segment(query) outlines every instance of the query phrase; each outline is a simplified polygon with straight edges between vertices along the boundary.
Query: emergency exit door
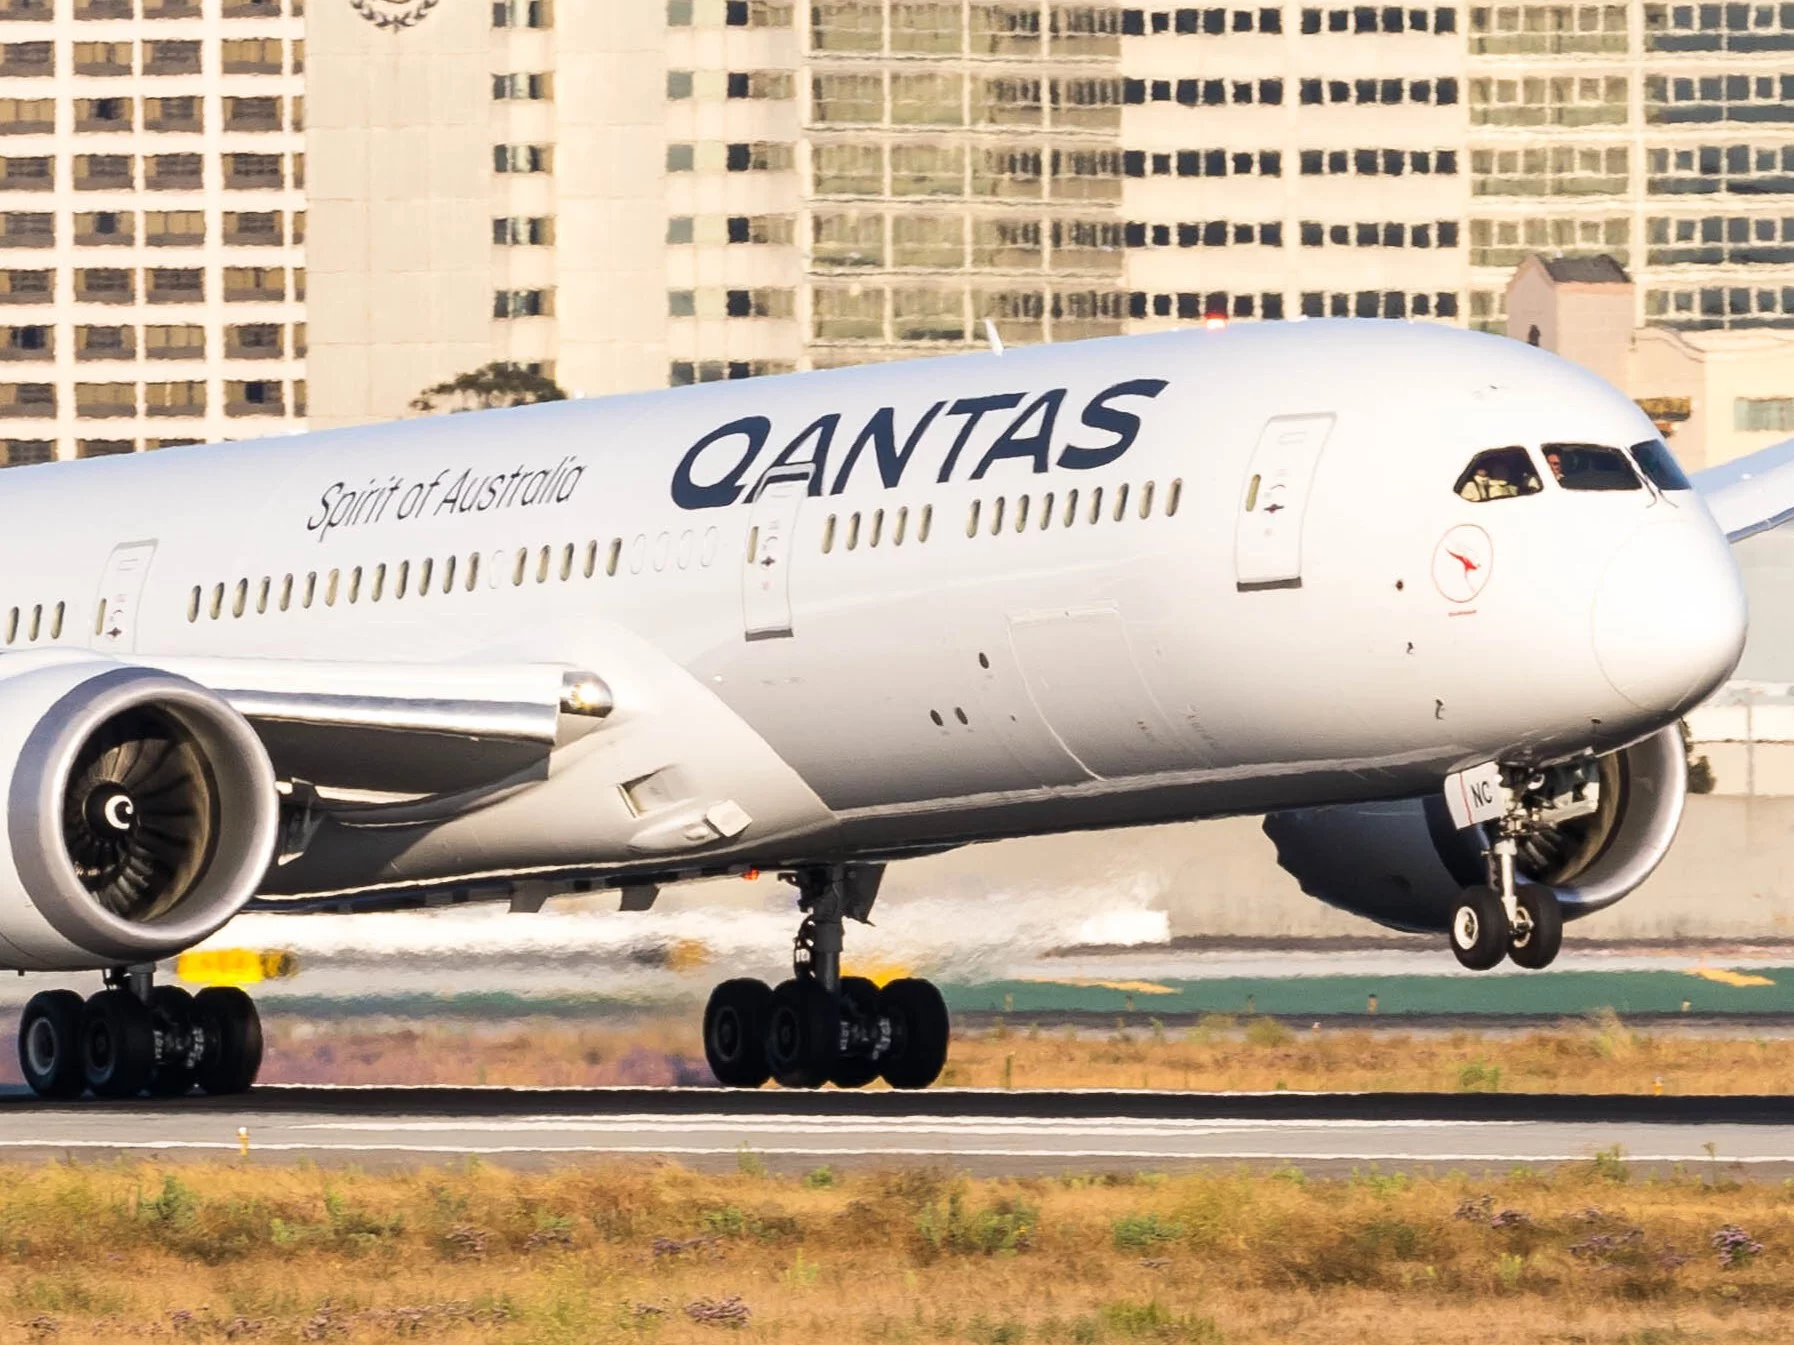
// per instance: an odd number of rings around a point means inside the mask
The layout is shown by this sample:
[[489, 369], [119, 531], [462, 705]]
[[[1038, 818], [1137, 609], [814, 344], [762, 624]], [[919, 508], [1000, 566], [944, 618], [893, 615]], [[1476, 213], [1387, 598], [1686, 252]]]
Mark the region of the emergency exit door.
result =
[[152, 540], [123, 544], [114, 549], [105, 565], [95, 609], [94, 648], [111, 652], [129, 653], [135, 650], [140, 600], [157, 543]]
[[811, 466], [770, 471], [757, 488], [751, 511], [743, 577], [744, 632], [748, 640], [787, 638], [793, 634], [789, 582], [789, 569], [799, 515], [810, 488]]
[[1236, 580], [1240, 590], [1300, 587], [1302, 579], [1302, 532], [1318, 460], [1336, 420], [1332, 413], [1274, 418], [1266, 424], [1252, 457], [1242, 489], [1242, 503], [1236, 531]]

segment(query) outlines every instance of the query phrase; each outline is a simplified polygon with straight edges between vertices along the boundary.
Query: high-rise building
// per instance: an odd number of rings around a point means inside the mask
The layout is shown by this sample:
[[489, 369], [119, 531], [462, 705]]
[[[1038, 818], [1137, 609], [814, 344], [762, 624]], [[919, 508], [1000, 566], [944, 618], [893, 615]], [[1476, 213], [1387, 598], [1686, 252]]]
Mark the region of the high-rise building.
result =
[[303, 0], [0, 0], [0, 434], [8, 464], [127, 451], [176, 442], [241, 437], [301, 428], [306, 414]]
[[[1150, 6], [1095, 0], [314, 0], [304, 17], [275, 0], [0, 0], [0, 300], [15, 307], [0, 353], [24, 374], [0, 391], [19, 457], [293, 425], [304, 410], [306, 311], [313, 425], [392, 418], [430, 385], [494, 361], [544, 371], [574, 393], [594, 394], [968, 348], [1143, 330], [1177, 323], [1355, 315], [1505, 327], [1505, 283], [1522, 256], [1614, 256], [1636, 281], [1637, 321], [1692, 328], [1794, 325], [1794, 5], [1661, 3]], [[185, 380], [156, 375], [186, 341], [204, 341]], [[299, 141], [301, 84], [312, 86], [310, 124]]]

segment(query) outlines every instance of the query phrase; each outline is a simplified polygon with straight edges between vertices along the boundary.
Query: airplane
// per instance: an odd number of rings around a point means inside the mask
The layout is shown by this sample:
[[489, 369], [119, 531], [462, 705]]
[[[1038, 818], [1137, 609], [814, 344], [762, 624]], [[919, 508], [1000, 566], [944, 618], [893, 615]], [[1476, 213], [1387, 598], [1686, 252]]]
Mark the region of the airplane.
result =
[[[938, 989], [910, 977], [882, 986], [840, 973], [845, 924], [869, 919], [887, 863], [995, 837], [1418, 800], [1468, 858], [1428, 917], [1467, 965], [1546, 965], [1585, 897], [1537, 859], [1595, 831], [1603, 901], [1640, 869], [1625, 857], [1662, 840], [1678, 718], [1722, 682], [1740, 657], [1747, 612], [1725, 535], [1638, 408], [1593, 375], [1526, 344], [1426, 323], [1311, 321], [1190, 330], [845, 369], [12, 470], [0, 482], [10, 529], [0, 547], [0, 738], [8, 843], [0, 855], [0, 969], [103, 973], [100, 992], [41, 991], [23, 1011], [18, 1044], [26, 1083], [44, 1098], [240, 1093], [253, 1085], [262, 1052], [258, 1015], [242, 990], [157, 984], [156, 964], [204, 940], [242, 910], [386, 910], [500, 896], [528, 911], [555, 893], [616, 889], [624, 909], [647, 909], [665, 883], [765, 870], [788, 878], [800, 913], [789, 981], [727, 980], [705, 1008], [705, 1053], [721, 1085], [927, 1087], [943, 1068], [951, 1027]], [[1309, 845], [1303, 863], [1351, 875], [1356, 858]]]

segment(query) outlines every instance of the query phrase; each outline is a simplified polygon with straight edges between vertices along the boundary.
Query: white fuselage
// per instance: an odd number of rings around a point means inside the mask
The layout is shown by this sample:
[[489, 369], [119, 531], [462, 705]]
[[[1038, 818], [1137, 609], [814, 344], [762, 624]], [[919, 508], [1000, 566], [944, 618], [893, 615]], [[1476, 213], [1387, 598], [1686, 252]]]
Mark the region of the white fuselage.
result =
[[[1560, 441], [1625, 448], [1656, 435], [1627, 399], [1588, 374], [1526, 345], [1426, 325], [1316, 322], [1188, 332], [813, 374], [9, 472], [0, 481], [0, 621], [20, 609], [9, 649], [55, 643], [128, 659], [194, 657], [432, 665], [547, 661], [596, 670], [617, 692], [618, 720], [558, 753], [548, 779], [423, 826], [331, 829], [270, 885], [292, 893], [533, 867], [668, 872], [924, 849], [977, 838], [1424, 793], [1454, 769], [1492, 759], [1538, 761], [1617, 746], [1669, 723], [1728, 674], [1743, 639], [1743, 605], [1724, 539], [1692, 492], [1642, 489], [1469, 502], [1453, 486], [1479, 451]], [[683, 798], [729, 800], [754, 821], [738, 836], [697, 845], [630, 830]], [[665, 795], [618, 792], [665, 771]], [[121, 580], [119, 556], [149, 560], [144, 573]]]

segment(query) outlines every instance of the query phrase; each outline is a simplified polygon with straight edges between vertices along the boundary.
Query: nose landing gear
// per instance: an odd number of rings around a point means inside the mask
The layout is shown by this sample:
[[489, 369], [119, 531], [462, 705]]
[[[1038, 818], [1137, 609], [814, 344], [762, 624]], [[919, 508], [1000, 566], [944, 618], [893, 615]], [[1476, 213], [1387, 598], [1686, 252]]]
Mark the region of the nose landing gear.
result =
[[121, 1100], [139, 1096], [170, 1097], [186, 1095], [196, 1086], [212, 1096], [246, 1092], [260, 1069], [263, 1047], [260, 1020], [251, 998], [235, 987], [210, 987], [195, 996], [177, 987], [153, 985], [153, 967], [134, 967], [107, 973], [107, 988], [84, 1001], [72, 991], [59, 989], [38, 993], [28, 1002], [21, 1018], [17, 1042], [24, 1081], [40, 1098], [70, 1101], [87, 1092], [100, 1099]]
[[1515, 863], [1524, 815], [1512, 809], [1498, 821], [1498, 835], [1485, 853], [1489, 882], [1463, 890], [1452, 912], [1449, 927], [1452, 951], [1461, 964], [1471, 970], [1491, 970], [1507, 956], [1524, 969], [1543, 969], [1553, 963], [1562, 945], [1563, 915], [1556, 893], [1546, 884], [1516, 884]]
[[882, 865], [807, 868], [792, 875], [805, 916], [794, 944], [794, 975], [775, 989], [753, 980], [733, 980], [716, 987], [705, 1010], [704, 1027], [705, 1054], [719, 1083], [729, 1087], [759, 1087], [771, 1078], [788, 1088], [863, 1087], [881, 1076], [894, 1088], [927, 1088], [944, 1068], [950, 1034], [947, 1010], [938, 989], [925, 980], [899, 979], [880, 989], [867, 979], [840, 975], [844, 919], [867, 920], [882, 876]]

